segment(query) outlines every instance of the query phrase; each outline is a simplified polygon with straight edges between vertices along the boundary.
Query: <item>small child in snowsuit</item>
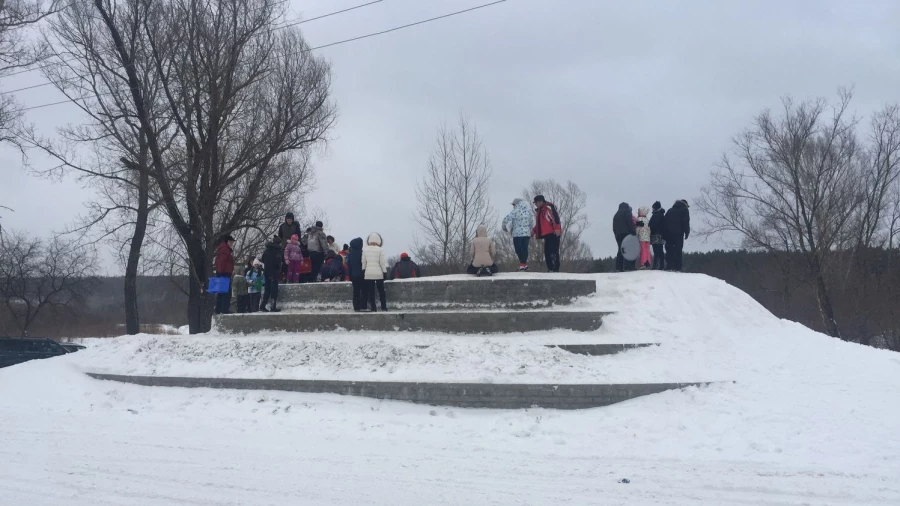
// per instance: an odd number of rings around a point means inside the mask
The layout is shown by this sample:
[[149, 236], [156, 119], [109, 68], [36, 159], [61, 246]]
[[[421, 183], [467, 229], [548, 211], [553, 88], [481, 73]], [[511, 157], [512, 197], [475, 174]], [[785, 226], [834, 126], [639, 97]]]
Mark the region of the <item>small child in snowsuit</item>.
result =
[[232, 279], [232, 292], [236, 302], [236, 313], [245, 313], [249, 312], [250, 297], [248, 293], [248, 284], [244, 275], [239, 274], [235, 274]]
[[286, 278], [288, 283], [300, 283], [300, 273], [303, 256], [298, 235], [295, 234], [291, 236], [290, 241], [284, 248], [284, 259], [288, 269]]
[[248, 287], [248, 295], [250, 299], [249, 306], [249, 313], [257, 312], [259, 309], [261, 294], [265, 280], [262, 263], [252, 256], [245, 271], [245, 276]]
[[638, 261], [638, 265], [640, 269], [648, 269], [652, 267], [652, 257], [650, 252], [651, 232], [649, 225], [649, 220], [647, 216], [649, 212], [648, 207], [640, 207], [638, 211], [638, 216], [636, 220], [636, 234], [640, 242], [640, 255]]

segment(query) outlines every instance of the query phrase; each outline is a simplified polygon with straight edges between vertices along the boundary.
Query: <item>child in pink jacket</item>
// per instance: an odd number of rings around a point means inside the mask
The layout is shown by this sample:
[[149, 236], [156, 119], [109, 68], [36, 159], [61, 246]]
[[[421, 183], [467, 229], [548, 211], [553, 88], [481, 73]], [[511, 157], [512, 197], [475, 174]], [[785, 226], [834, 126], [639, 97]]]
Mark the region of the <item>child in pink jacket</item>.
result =
[[289, 243], [284, 247], [284, 260], [288, 267], [287, 276], [287, 283], [299, 283], [301, 266], [303, 257], [299, 241], [299, 236], [295, 234], [291, 236]]

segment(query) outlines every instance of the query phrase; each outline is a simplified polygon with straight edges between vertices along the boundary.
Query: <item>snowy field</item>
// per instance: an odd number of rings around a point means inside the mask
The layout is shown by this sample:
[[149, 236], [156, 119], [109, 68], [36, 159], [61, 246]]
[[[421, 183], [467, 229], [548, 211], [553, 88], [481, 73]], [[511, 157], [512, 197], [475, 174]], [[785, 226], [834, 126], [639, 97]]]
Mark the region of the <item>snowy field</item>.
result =
[[[494, 337], [334, 332], [319, 335], [207, 336], [142, 336], [85, 342], [90, 348], [72, 355], [0, 369], [0, 505], [279, 505], [302, 504], [456, 505], [562, 504], [635, 505], [899, 505], [900, 494], [900, 354], [843, 343], [772, 316], [746, 294], [707, 276], [639, 272], [597, 276], [598, 294], [576, 303], [582, 309], [618, 311], [595, 333], [520, 334]], [[331, 395], [142, 387], [91, 380], [82, 371], [109, 373], [232, 377], [511, 382], [600, 382], [723, 381], [712, 386], [662, 393], [603, 408], [572, 412], [545, 410], [499, 411], [432, 407]], [[653, 342], [661, 345], [606, 357], [584, 357], [542, 347], [541, 344]]]

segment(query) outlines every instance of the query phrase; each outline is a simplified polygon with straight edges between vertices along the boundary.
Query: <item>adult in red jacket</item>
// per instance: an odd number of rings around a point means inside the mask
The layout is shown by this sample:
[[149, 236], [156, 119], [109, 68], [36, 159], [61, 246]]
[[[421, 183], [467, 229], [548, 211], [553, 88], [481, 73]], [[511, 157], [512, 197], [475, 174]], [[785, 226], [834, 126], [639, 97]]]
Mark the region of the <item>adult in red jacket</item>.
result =
[[[219, 245], [216, 250], [215, 261], [216, 277], [225, 277], [230, 279], [234, 270], [234, 263], [233, 248], [235, 240], [232, 236], [228, 235], [222, 238]], [[221, 293], [217, 294], [216, 306], [215, 310], [216, 314], [228, 314], [231, 298], [231, 286], [229, 282], [229, 290], [225, 293]]]
[[544, 245], [545, 260], [549, 272], [559, 272], [560, 266], [560, 258], [559, 254], [561, 230], [561, 225], [558, 212], [554, 204], [546, 201], [543, 195], [536, 195], [533, 201], [536, 208], [536, 222], [532, 232], [533, 237], [543, 239]]

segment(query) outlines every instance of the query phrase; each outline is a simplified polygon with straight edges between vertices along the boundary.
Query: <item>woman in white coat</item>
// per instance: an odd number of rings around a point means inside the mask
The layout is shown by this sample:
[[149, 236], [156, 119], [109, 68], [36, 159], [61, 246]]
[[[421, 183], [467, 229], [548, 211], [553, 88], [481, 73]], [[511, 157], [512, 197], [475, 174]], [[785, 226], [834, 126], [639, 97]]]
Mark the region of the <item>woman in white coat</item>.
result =
[[382, 248], [383, 242], [382, 237], [377, 233], [372, 232], [367, 239], [367, 245], [363, 248], [362, 255], [362, 267], [364, 272], [365, 290], [365, 297], [364, 301], [368, 301], [368, 305], [371, 312], [376, 312], [375, 293], [376, 287], [379, 293], [382, 311], [387, 311], [384, 283], [385, 275], [387, 271], [387, 261]]

